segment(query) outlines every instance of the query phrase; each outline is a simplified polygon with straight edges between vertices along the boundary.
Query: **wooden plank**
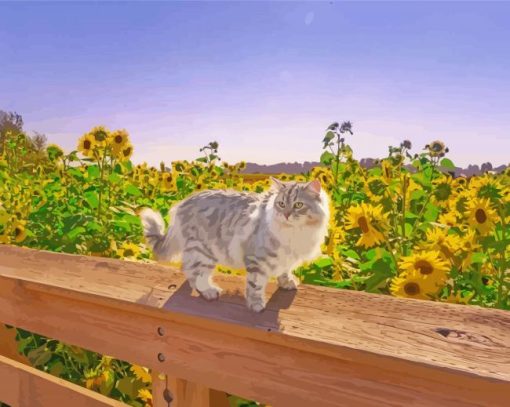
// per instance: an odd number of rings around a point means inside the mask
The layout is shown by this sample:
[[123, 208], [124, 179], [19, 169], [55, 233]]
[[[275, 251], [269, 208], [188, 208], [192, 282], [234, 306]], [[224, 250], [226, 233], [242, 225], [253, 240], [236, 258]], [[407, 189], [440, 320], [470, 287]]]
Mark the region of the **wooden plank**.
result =
[[55, 377], [36, 369], [0, 355], [0, 400], [8, 404], [12, 407], [46, 407], [67, 406], [71, 405], [74, 407], [101, 407], [112, 406], [119, 407], [127, 405], [77, 385]]
[[297, 293], [281, 292], [270, 286], [267, 292], [274, 293], [264, 314], [255, 315], [246, 310], [242, 296], [244, 282], [238, 278], [219, 276], [215, 280], [226, 290], [219, 302], [209, 303], [192, 295], [179, 272], [162, 266], [58, 254], [10, 247], [0, 247], [0, 321], [152, 368], [169, 375], [275, 405], [320, 406], [354, 405], [359, 406], [385, 405], [504, 406], [510, 391], [510, 316], [508, 312], [474, 307], [414, 300], [404, 300], [383, 296], [310, 286], [302, 286]]
[[16, 335], [16, 331], [14, 328], [8, 329], [5, 325], [0, 323], [0, 355], [4, 356], [8, 358], [28, 365], [29, 363], [28, 359], [23, 355], [18, 352], [17, 348]]
[[173, 399], [169, 397], [171, 393], [166, 394], [167, 390], [167, 376], [164, 374], [153, 370], [151, 374], [152, 378], [152, 407], [176, 407], [170, 404]]
[[212, 406], [210, 395], [210, 389], [203, 385], [189, 382], [183, 379], [169, 378], [167, 383], [169, 390], [173, 396], [172, 407], [208, 407]]
[[152, 385], [153, 407], [230, 407], [226, 393], [212, 389], [210, 389], [203, 385], [189, 382], [183, 379], [173, 378], [169, 378], [165, 375], [157, 372], [152, 372]]

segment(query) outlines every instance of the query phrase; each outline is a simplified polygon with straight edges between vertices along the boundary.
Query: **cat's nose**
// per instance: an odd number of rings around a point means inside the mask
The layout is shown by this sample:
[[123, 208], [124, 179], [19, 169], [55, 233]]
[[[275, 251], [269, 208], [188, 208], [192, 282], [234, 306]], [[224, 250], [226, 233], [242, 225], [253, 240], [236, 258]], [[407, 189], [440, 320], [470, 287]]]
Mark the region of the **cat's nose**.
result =
[[288, 220], [290, 215], [290, 213], [284, 213], [285, 218]]

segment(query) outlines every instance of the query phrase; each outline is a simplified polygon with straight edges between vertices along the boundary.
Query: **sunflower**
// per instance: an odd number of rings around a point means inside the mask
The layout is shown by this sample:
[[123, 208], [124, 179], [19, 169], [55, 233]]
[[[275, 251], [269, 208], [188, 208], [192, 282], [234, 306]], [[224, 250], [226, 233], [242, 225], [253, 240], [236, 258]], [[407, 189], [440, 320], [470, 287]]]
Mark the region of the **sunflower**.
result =
[[373, 201], [378, 202], [383, 198], [388, 187], [388, 185], [382, 177], [371, 176], [364, 182], [364, 186], [365, 192], [372, 202]]
[[407, 298], [422, 299], [430, 299], [430, 296], [434, 294], [436, 290], [432, 289], [418, 273], [413, 273], [407, 274], [392, 279], [390, 287], [390, 291], [394, 296]]
[[380, 205], [375, 206], [365, 203], [361, 203], [361, 205], [353, 205], [348, 210], [345, 228], [346, 230], [355, 229], [359, 229], [361, 232], [361, 236], [356, 244], [363, 247], [368, 248], [378, 245], [384, 240], [384, 235], [375, 227], [378, 226], [384, 230], [387, 226], [387, 215], [383, 215], [383, 207]]
[[494, 226], [497, 216], [496, 211], [491, 207], [489, 199], [485, 199], [475, 198], [468, 203], [467, 210], [465, 214], [471, 227], [477, 230], [482, 235], [486, 235], [490, 233]]
[[332, 227], [330, 231], [327, 244], [324, 244], [322, 248], [324, 253], [333, 258], [336, 254], [336, 250], [337, 246], [341, 244], [345, 239], [345, 234], [342, 228], [338, 227]]
[[125, 242], [117, 252], [118, 255], [123, 258], [136, 258], [140, 253], [141, 252], [140, 247], [133, 243]]
[[133, 150], [133, 146], [129, 143], [128, 143], [123, 146], [120, 149], [118, 157], [121, 161], [125, 161], [130, 159], [129, 158], [132, 156]]
[[468, 182], [467, 178], [463, 176], [459, 176], [459, 177], [454, 178], [451, 183], [453, 188], [457, 190], [461, 189], [459, 190], [465, 189], [468, 183]]
[[448, 260], [453, 258], [456, 253], [462, 249], [462, 241], [460, 237], [456, 234], [448, 233], [448, 229], [447, 229], [437, 227], [432, 229], [427, 230], [426, 235], [426, 240], [422, 246], [427, 249], [439, 251], [444, 258]]
[[478, 241], [478, 237], [476, 231], [472, 229], [468, 229], [461, 237], [462, 247], [461, 254], [462, 252], [462, 260], [454, 262], [461, 270], [465, 270], [469, 268], [472, 263], [473, 253], [479, 250], [481, 246]]
[[457, 225], [457, 218], [455, 212], [451, 211], [444, 213], [440, 215], [438, 219], [438, 223], [445, 225], [449, 227], [453, 227]]
[[60, 158], [64, 155], [64, 153], [62, 149], [58, 146], [54, 144], [47, 145], [46, 152], [49, 160], [53, 162], [57, 161]]
[[469, 185], [474, 195], [479, 198], [485, 198], [490, 199], [496, 201], [502, 199], [503, 187], [500, 180], [488, 174], [481, 176], [472, 178]]
[[83, 155], [87, 157], [91, 157], [93, 154], [93, 150], [95, 147], [95, 141], [94, 137], [90, 134], [86, 133], [88, 134], [83, 135], [79, 140], [77, 150]]
[[451, 196], [453, 191], [452, 184], [452, 177], [444, 176], [446, 177], [439, 178], [433, 181], [432, 183], [434, 187], [433, 190], [433, 194], [435, 201], [439, 204], [443, 204], [448, 203], [449, 199]]
[[399, 268], [403, 274], [407, 274], [409, 275], [414, 273], [422, 279], [424, 284], [430, 291], [434, 291], [439, 286], [445, 282], [449, 268], [448, 263], [441, 259], [439, 251], [425, 251], [413, 255], [402, 257], [399, 263]]
[[426, 146], [425, 148], [429, 150], [429, 153], [431, 157], [440, 157], [444, 156], [447, 151], [448, 153], [448, 150], [443, 142], [438, 140], [435, 140]]
[[120, 156], [120, 152], [128, 143], [129, 145], [129, 136], [127, 132], [128, 131], [121, 129], [123, 130], [117, 130], [111, 133], [108, 138], [108, 143], [112, 148], [114, 154], [118, 156], [119, 154]]
[[153, 398], [151, 391], [147, 388], [143, 387], [145, 388], [140, 388], [138, 391], [138, 398], [139, 398], [146, 403], [144, 407], [147, 406], [152, 406], [152, 402]]
[[474, 292], [468, 293], [467, 295], [463, 296], [461, 292], [457, 292], [455, 295], [452, 293], [444, 300], [445, 302], [459, 304], [468, 304], [471, 299], [474, 295]]
[[166, 172], [162, 174], [162, 178], [161, 182], [162, 182], [161, 186], [163, 190], [167, 191], [174, 190], [176, 187], [175, 178], [172, 173], [168, 172]]
[[95, 126], [89, 133], [94, 139], [95, 145], [98, 147], [105, 147], [110, 137], [110, 133], [108, 129], [107, 129], [103, 126]]
[[393, 170], [391, 162], [386, 159], [381, 161], [382, 179], [383, 179], [385, 183], [390, 184], [393, 179], [392, 175], [392, 170]]
[[24, 241], [26, 239], [27, 235], [25, 227], [26, 222], [22, 221], [17, 221], [12, 225], [11, 229], [13, 230], [14, 236], [14, 240], [19, 243]]
[[465, 190], [464, 191], [457, 193], [454, 198], [449, 201], [449, 208], [457, 213], [461, 217], [466, 211], [468, 207], [469, 201], [473, 198], [469, 191]]
[[314, 167], [311, 172], [311, 179], [317, 179], [322, 182], [321, 183], [327, 190], [331, 190], [335, 184], [334, 179], [334, 177], [330, 169], [323, 167]]

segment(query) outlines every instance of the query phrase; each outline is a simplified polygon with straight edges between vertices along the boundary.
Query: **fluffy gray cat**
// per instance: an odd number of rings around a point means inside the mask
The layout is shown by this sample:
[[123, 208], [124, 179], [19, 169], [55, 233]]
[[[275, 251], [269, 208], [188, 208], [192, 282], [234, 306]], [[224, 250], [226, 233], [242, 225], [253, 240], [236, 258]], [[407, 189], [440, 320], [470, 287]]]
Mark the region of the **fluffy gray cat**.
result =
[[245, 268], [247, 272], [246, 298], [248, 308], [259, 313], [265, 308], [265, 287], [270, 276], [276, 276], [279, 287], [289, 290], [296, 289], [299, 281], [291, 271], [304, 262], [317, 258], [321, 253], [321, 245], [326, 237], [329, 218], [328, 197], [318, 180], [303, 183], [293, 182], [285, 183], [273, 178], [271, 190], [261, 194], [235, 191], [211, 190], [194, 194], [170, 209], [170, 227], [166, 234], [164, 221], [160, 214], [148, 208], [143, 209], [140, 214], [146, 240], [159, 261], [180, 261], [189, 284], [208, 300], [217, 299], [222, 290], [212, 282], [211, 274], [217, 263], [236, 269]]

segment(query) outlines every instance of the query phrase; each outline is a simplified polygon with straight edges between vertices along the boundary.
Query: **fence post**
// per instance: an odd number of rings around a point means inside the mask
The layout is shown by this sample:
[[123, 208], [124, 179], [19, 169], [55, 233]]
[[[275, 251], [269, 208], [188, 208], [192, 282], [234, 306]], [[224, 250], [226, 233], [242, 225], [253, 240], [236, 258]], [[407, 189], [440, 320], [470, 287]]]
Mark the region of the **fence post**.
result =
[[152, 383], [153, 407], [230, 407], [226, 393], [211, 389], [203, 385], [176, 378], [171, 378], [163, 374], [158, 374], [156, 371], [151, 374], [153, 379]]

